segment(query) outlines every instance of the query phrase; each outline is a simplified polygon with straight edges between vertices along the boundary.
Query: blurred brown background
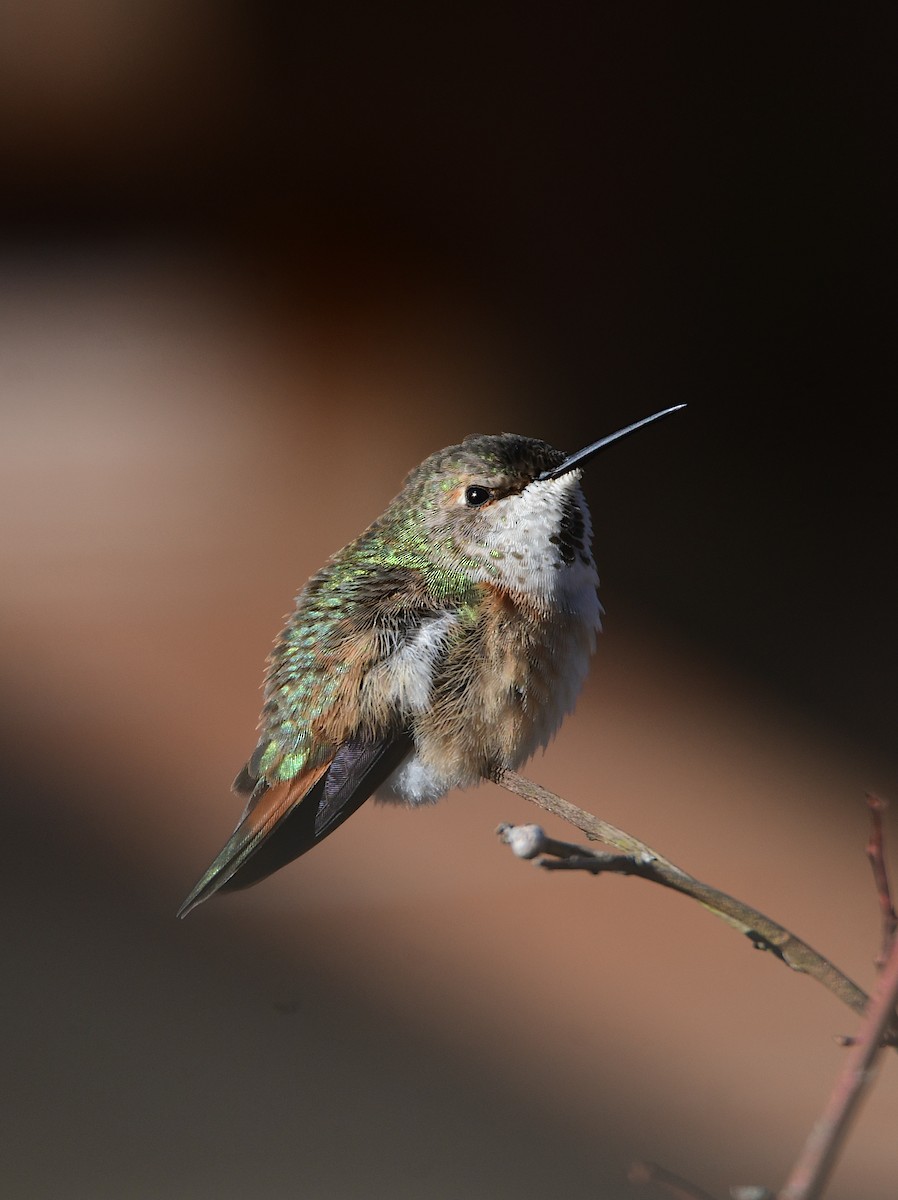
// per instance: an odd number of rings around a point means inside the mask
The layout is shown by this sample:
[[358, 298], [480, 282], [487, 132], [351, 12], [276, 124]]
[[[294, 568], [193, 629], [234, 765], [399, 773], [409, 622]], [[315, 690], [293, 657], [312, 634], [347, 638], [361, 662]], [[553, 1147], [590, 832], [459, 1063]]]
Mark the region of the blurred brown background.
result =
[[[687, 400], [687, 411], [605, 456], [588, 478], [607, 621], [582, 705], [531, 774], [791, 926], [869, 988], [878, 912], [864, 859], [866, 787], [898, 798], [894, 535], [893, 350], [893, 204], [886, 202], [893, 36], [882, 5], [826, 17], [817, 6], [760, 13], [585, 5], [424, 10], [160, 0], [44, 2], [6, 7], [0, 31], [0, 157], [4, 230], [0, 284], [0, 446], [5, 943], [2, 1194], [30, 1198], [623, 1197], [631, 1157], [655, 1158], [724, 1195], [729, 1182], [781, 1182], [842, 1060], [832, 1038], [855, 1023], [823, 990], [757, 953], [697, 907], [632, 880], [544, 877], [495, 843], [496, 823], [536, 819], [523, 802], [487, 786], [417, 814], [367, 807], [316, 852], [254, 891], [212, 902], [180, 925], [173, 911], [237, 819], [229, 783], [253, 743], [263, 659], [298, 586], [380, 510], [417, 460], [472, 431], [516, 430], [572, 449], [652, 410]], [[830, 1194], [882, 1200], [895, 1195], [898, 1070], [887, 1061]]]

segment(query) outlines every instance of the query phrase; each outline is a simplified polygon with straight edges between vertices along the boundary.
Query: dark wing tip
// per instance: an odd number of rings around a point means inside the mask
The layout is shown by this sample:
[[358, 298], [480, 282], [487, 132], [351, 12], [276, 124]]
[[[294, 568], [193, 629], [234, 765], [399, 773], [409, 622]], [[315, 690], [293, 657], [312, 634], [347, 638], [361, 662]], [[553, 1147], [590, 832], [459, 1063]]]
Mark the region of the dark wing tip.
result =
[[414, 739], [409, 731], [387, 740], [374, 742], [351, 738], [340, 747], [324, 778], [324, 790], [316, 812], [314, 830], [316, 840], [322, 840], [349, 816], [358, 809], [365, 800], [383, 784], [414, 748]]

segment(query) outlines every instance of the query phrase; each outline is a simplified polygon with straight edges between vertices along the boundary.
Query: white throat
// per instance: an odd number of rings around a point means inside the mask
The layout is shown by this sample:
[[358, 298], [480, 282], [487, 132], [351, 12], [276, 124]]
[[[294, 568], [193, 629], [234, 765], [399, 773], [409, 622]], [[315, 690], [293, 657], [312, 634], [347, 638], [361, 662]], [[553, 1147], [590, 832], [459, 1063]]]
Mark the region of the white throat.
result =
[[[482, 579], [497, 583], [508, 591], [542, 607], [578, 614], [595, 628], [599, 626], [600, 608], [596, 593], [599, 580], [591, 552], [592, 532], [590, 514], [579, 484], [580, 473], [575, 471], [555, 479], [532, 482], [519, 494], [508, 496], [496, 502], [492, 527], [485, 541], [489, 562]], [[566, 551], [559, 538], [560, 513], [571, 504], [575, 506], [583, 525], [580, 545]]]

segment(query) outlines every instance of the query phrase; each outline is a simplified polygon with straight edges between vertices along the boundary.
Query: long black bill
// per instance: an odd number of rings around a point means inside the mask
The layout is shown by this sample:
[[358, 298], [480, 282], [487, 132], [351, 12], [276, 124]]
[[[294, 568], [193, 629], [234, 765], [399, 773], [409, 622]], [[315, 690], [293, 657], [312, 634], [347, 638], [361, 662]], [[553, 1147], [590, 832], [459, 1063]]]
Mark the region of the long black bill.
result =
[[627, 426], [611, 434], [567, 457], [560, 465], [543, 472], [536, 478], [540, 481], [554, 479], [578, 467], [609, 445], [629, 435], [646, 425], [669, 415], [686, 407], [686, 404], [679, 404], [656, 413]]

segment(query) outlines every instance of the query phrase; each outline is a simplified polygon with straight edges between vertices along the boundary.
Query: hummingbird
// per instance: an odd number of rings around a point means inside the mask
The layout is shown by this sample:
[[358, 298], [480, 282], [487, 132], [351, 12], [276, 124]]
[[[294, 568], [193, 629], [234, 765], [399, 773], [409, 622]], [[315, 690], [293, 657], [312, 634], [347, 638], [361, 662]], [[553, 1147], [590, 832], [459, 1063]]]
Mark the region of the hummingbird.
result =
[[401, 490], [382, 515], [306, 583], [268, 661], [258, 745], [232, 785], [246, 805], [235, 831], [178, 911], [181, 918], [212, 895], [253, 885], [316, 846], [372, 796], [414, 807], [435, 802], [453, 788], [469, 787], [506, 769], [517, 769], [553, 736], [581, 689], [602, 621], [590, 515], [581, 486], [582, 467], [603, 448], [686, 406], [680, 404], [635, 422], [569, 456], [541, 440], [513, 434], [473, 435], [430, 456], [408, 475]]

